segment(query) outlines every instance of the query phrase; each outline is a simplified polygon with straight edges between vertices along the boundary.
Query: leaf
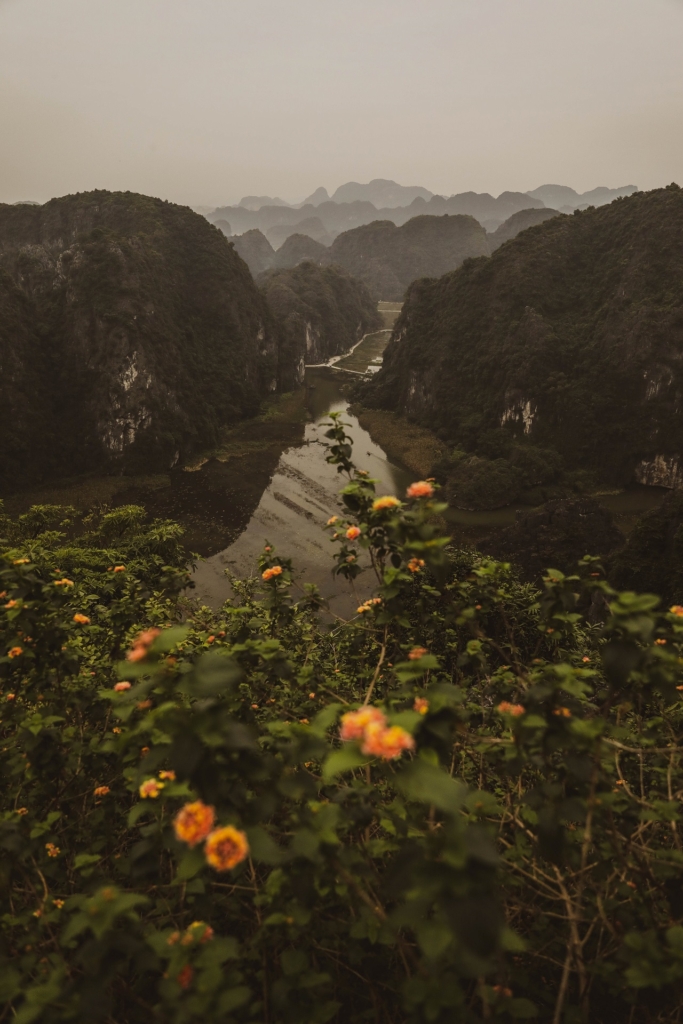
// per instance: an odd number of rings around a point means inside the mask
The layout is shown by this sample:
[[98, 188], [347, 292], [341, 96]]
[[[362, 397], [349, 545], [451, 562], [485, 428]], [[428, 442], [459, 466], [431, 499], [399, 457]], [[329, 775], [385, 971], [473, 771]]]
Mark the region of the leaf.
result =
[[228, 1014], [233, 1010], [245, 1004], [251, 997], [251, 990], [245, 986], [238, 986], [222, 994], [218, 1001], [218, 1010], [220, 1015]]
[[339, 749], [331, 752], [325, 760], [322, 769], [322, 776], [325, 781], [330, 781], [336, 775], [368, 764], [373, 759], [363, 754], [355, 743], [348, 743]]
[[201, 847], [195, 847], [184, 854], [177, 867], [175, 881], [186, 881], [192, 878], [205, 866], [206, 862], [203, 851]]
[[312, 722], [310, 728], [312, 732], [322, 736], [336, 721], [339, 711], [343, 706], [339, 703], [332, 703], [323, 708], [315, 717]]
[[259, 826], [254, 826], [246, 830], [251, 856], [255, 861], [273, 865], [278, 864], [283, 860], [284, 853], [271, 837], [265, 829]]
[[418, 758], [396, 776], [396, 787], [408, 798], [420, 802], [433, 805], [443, 811], [454, 814], [461, 809], [469, 789], [462, 783], [452, 778], [446, 771]]

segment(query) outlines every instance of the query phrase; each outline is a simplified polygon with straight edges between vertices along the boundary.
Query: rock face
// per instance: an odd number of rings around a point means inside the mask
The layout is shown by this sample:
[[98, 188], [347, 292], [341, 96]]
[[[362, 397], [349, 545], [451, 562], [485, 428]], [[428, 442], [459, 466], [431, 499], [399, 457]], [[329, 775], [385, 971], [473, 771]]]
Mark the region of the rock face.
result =
[[246, 264], [254, 277], [273, 266], [275, 258], [275, 250], [264, 234], [259, 229], [252, 229], [231, 239], [236, 251]]
[[438, 277], [459, 266], [466, 258], [489, 254], [485, 231], [472, 217], [447, 215], [439, 217], [425, 216], [415, 217], [399, 228], [390, 221], [379, 221], [344, 233], [337, 237], [329, 250], [329, 261], [341, 266], [366, 284], [372, 295], [379, 300], [401, 300], [408, 285], [419, 277]]
[[530, 209], [520, 211], [509, 218], [494, 231], [488, 235], [489, 248], [492, 253], [505, 242], [517, 236], [520, 232], [558, 215], [558, 211], [551, 209]]
[[677, 484], [683, 443], [683, 190], [674, 185], [647, 193], [638, 193], [600, 208], [551, 219], [518, 235], [486, 260], [473, 260], [436, 282], [421, 281], [412, 286], [384, 356], [383, 367], [363, 391], [362, 402], [413, 417], [465, 451], [475, 451], [485, 435], [518, 439], [559, 452], [568, 471], [589, 470], [605, 481], [622, 484], [637, 478], [650, 483]]
[[309, 262], [304, 262], [291, 269], [273, 270], [262, 277], [258, 283], [279, 326], [286, 365], [299, 367], [299, 380], [303, 379], [304, 365], [324, 362], [346, 351], [365, 334], [382, 327], [383, 321], [376, 309], [376, 304], [363, 284], [352, 278], [337, 267], [321, 267]]
[[592, 498], [553, 500], [540, 507], [525, 513], [518, 513], [515, 524], [492, 534], [478, 545], [484, 552], [494, 558], [513, 562], [521, 568], [524, 576], [530, 581], [538, 582], [548, 568], [557, 569], [566, 574], [576, 573], [578, 561], [586, 554], [605, 557], [623, 545], [624, 537], [614, 523], [612, 514]]
[[255, 412], [263, 395], [277, 387], [278, 377], [287, 370], [280, 363], [278, 337], [265, 302], [247, 268], [223, 234], [192, 210], [135, 194], [98, 191], [53, 200], [43, 206], [0, 207], [0, 393], [4, 416], [3, 442], [0, 448], [0, 478], [5, 487], [53, 474], [70, 474], [93, 470], [140, 470], [170, 466], [193, 448], [213, 442], [219, 425]]
[[660, 506], [644, 515], [630, 534], [624, 547], [614, 557], [609, 568], [610, 582], [619, 589], [637, 590], [642, 593], [653, 593], [661, 596], [664, 606], [674, 603], [683, 603], [683, 493], [676, 491], [666, 497]]

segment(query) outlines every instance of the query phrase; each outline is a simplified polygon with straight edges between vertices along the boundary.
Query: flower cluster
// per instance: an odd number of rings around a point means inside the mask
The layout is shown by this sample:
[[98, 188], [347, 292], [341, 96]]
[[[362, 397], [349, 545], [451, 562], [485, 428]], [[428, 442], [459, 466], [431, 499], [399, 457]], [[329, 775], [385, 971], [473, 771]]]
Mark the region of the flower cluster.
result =
[[373, 501], [372, 508], [373, 511], [379, 511], [387, 509], [391, 509], [399, 507], [401, 503], [397, 497], [390, 495], [380, 496]]
[[422, 715], [428, 714], [429, 706], [429, 702], [426, 698], [416, 697], [413, 705], [413, 709]]
[[498, 705], [497, 710], [503, 714], [509, 714], [514, 717], [518, 717], [524, 714], [526, 710], [524, 706], [520, 704], [513, 704], [504, 700]]
[[72, 581], [67, 578], [63, 578], [55, 581], [55, 586], [66, 586], [70, 587], [75, 585]]
[[139, 794], [142, 799], [149, 798], [156, 799], [159, 795], [165, 784], [155, 779], [147, 779], [139, 786]]
[[409, 486], [406, 493], [408, 498], [431, 498], [434, 493], [434, 486], [428, 481], [417, 481]]
[[345, 535], [347, 539], [351, 541], [355, 541], [361, 534], [361, 530], [356, 526], [350, 526], [346, 531]]
[[424, 656], [428, 654], [428, 650], [424, 647], [416, 646], [408, 653], [408, 659], [412, 661], [419, 660]]
[[127, 660], [134, 662], [141, 661], [146, 657], [154, 641], [160, 634], [161, 630], [157, 628], [152, 628], [145, 631], [141, 632], [135, 640], [131, 649], [127, 655]]
[[408, 570], [413, 573], [419, 572], [423, 569], [425, 565], [425, 560], [414, 557], [408, 561], [407, 566]]
[[173, 931], [167, 940], [167, 945], [172, 946], [180, 943], [181, 946], [189, 946], [196, 942], [203, 945], [212, 940], [215, 936], [213, 928], [205, 922], [201, 921], [196, 921], [189, 925], [184, 934], [179, 931]]
[[50, 858], [55, 858], [59, 856], [61, 852], [60, 848], [51, 842], [45, 843], [45, 848]]
[[85, 625], [89, 625], [91, 621], [89, 617], [81, 613], [76, 613], [73, 617], [73, 621], [78, 624]]
[[231, 870], [244, 860], [249, 854], [249, 845], [245, 833], [229, 825], [214, 829], [215, 815], [214, 809], [200, 801], [186, 804], [178, 813], [174, 821], [174, 829], [177, 838], [192, 848], [205, 840], [204, 852], [207, 862], [216, 870], [221, 872]]
[[276, 565], [270, 568], [266, 569], [262, 574], [262, 579], [266, 582], [282, 574], [283, 570], [282, 566]]
[[357, 608], [357, 614], [364, 614], [370, 612], [374, 606], [376, 606], [382, 603], [382, 598], [377, 597], [366, 600], [361, 606]]
[[340, 736], [343, 741], [360, 741], [362, 753], [388, 760], [397, 758], [406, 750], [413, 750], [415, 745], [414, 739], [406, 730], [399, 726], [388, 726], [385, 714], [377, 707], [367, 706], [355, 712], [349, 712], [343, 715], [341, 721]]

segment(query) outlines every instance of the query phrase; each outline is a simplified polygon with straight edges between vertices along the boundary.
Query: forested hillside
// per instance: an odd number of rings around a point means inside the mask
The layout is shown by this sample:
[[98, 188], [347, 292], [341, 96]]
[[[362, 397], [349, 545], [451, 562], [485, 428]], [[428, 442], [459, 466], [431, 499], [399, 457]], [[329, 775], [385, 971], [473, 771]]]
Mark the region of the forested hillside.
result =
[[459, 452], [456, 462], [472, 476], [471, 454], [496, 463], [504, 494], [514, 492], [514, 461], [523, 446], [542, 446], [532, 454], [539, 466], [528, 473], [529, 482], [556, 474], [558, 453], [566, 469], [592, 470], [599, 478], [619, 484], [631, 481], [672, 486], [682, 480], [683, 426], [679, 411], [683, 384], [683, 190], [673, 186], [624, 198], [601, 208], [553, 218], [520, 234], [485, 260], [472, 260], [440, 280], [418, 282], [410, 291], [385, 356], [383, 368], [366, 387], [363, 402], [402, 412], [438, 430]]
[[268, 309], [247, 268], [222, 233], [189, 209], [135, 194], [98, 191], [55, 199], [43, 206], [0, 206], [0, 350], [3, 368], [0, 397], [5, 415], [0, 460], [0, 479], [6, 487], [56, 472], [71, 474], [97, 467], [141, 468], [170, 466], [195, 445], [211, 443], [220, 424], [255, 412], [263, 395], [276, 387], [281, 368], [277, 340]]
[[365, 286], [337, 267], [330, 266], [322, 267], [306, 260], [293, 268], [270, 271], [259, 280], [259, 284], [279, 327], [287, 364], [299, 367], [302, 375], [304, 363], [320, 363], [346, 351], [366, 333], [382, 327], [383, 321], [376, 308], [376, 304]]

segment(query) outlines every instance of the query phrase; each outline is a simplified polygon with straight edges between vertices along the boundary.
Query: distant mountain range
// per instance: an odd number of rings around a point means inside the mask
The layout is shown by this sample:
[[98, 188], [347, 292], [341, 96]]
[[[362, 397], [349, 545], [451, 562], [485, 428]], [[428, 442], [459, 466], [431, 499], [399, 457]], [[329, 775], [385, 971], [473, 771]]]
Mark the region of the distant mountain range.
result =
[[389, 220], [399, 227], [417, 215], [465, 215], [474, 217], [487, 232], [494, 232], [514, 214], [531, 209], [549, 209], [566, 213], [592, 205], [600, 206], [639, 190], [633, 185], [612, 189], [603, 186], [582, 194], [567, 186], [547, 184], [529, 192], [506, 191], [495, 197], [487, 193], [467, 192], [445, 197], [418, 186], [403, 186], [391, 180], [376, 179], [366, 184], [349, 182], [339, 187], [330, 198], [326, 188], [320, 187], [300, 204], [288, 204], [278, 197], [246, 196], [235, 206], [219, 207], [206, 217], [226, 233], [242, 234], [256, 228], [267, 236], [274, 248], [280, 248], [291, 234], [304, 234], [327, 246], [342, 232], [379, 220]]

